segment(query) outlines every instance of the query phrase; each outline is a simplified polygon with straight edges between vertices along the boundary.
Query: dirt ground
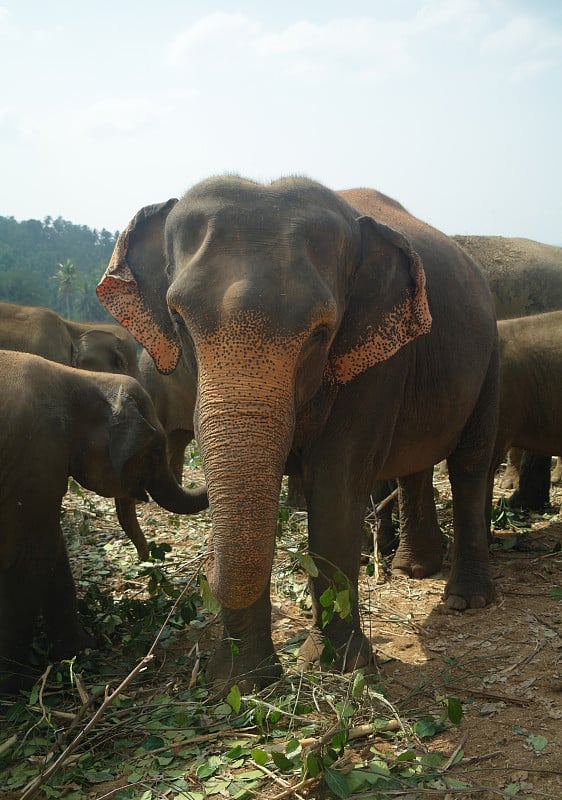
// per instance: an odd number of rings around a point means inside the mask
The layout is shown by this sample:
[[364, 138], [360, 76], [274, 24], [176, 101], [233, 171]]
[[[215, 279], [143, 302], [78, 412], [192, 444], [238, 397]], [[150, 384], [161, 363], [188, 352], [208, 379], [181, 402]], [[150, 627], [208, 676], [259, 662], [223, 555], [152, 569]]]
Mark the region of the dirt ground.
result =
[[[456, 772], [483, 788], [474, 797], [495, 797], [512, 784], [519, 785], [518, 797], [562, 798], [562, 603], [548, 592], [562, 583], [562, 525], [560, 515], [548, 518], [533, 514], [532, 532], [521, 537], [516, 549], [492, 549], [491, 560], [498, 595], [497, 602], [483, 610], [459, 612], [447, 611], [441, 600], [447, 573], [419, 581], [393, 577], [376, 587], [374, 603], [379, 612], [373, 621], [372, 638], [378, 654], [389, 659], [380, 666], [392, 698], [402, 709], [422, 704], [421, 699], [452, 694], [463, 701], [464, 715], [459, 728], [449, 730], [441, 749], [453, 751], [462, 741], [464, 757]], [[562, 491], [551, 492], [551, 502], [560, 505]], [[437, 482], [442, 493], [448, 490], [448, 481]], [[505, 534], [507, 546], [512, 531]]]
[[[407, 715], [452, 695], [462, 700], [464, 714], [460, 725], [431, 740], [431, 749], [453, 754], [460, 745], [465, 757], [451, 772], [470, 783], [475, 790], [468, 792], [419, 793], [448, 799], [508, 797], [562, 799], [562, 594], [548, 594], [562, 585], [562, 518], [560, 514], [562, 487], [552, 487], [550, 513], [524, 515], [526, 532], [517, 536], [512, 528], [495, 530], [501, 542], [491, 549], [491, 564], [497, 590], [497, 602], [483, 610], [449, 611], [441, 601], [447, 576], [447, 561], [442, 573], [419, 581], [394, 576], [381, 567], [378, 577], [362, 577], [361, 596], [364, 629], [373, 643], [381, 676], [391, 702]], [[436, 479], [440, 523], [445, 530], [450, 528], [450, 486], [447, 477]], [[277, 609], [277, 628], [287, 633], [281, 615], [291, 612], [282, 601]], [[494, 499], [512, 493], [501, 490], [497, 479]]]
[[[515, 537], [512, 529], [499, 532], [502, 542], [492, 549], [491, 560], [498, 595], [497, 602], [482, 611], [448, 612], [441, 600], [447, 572], [419, 581], [392, 576], [382, 561], [373, 576], [362, 570], [360, 600], [364, 631], [370, 636], [377, 655], [379, 677], [389, 700], [404, 717], [412, 720], [431, 709], [440, 710], [448, 697], [458, 698], [463, 704], [463, 720], [424, 743], [429, 751], [437, 750], [460, 760], [446, 773], [468, 782], [470, 790], [426, 789], [400, 798], [441, 797], [445, 800], [509, 798], [562, 799], [562, 595], [557, 589], [562, 586], [562, 518], [559, 512], [562, 487], [552, 487], [550, 512], [525, 516], [526, 532]], [[127, 566], [135, 562], [135, 550], [123, 539], [111, 501], [86, 493], [81, 497], [66, 495], [65, 513], [90, 515], [96, 521], [82, 541], [68, 546], [79, 594], [95, 579], [117, 597], [132, 589], [122, 579]], [[282, 652], [285, 669], [295, 669], [293, 650], [287, 643], [306, 636], [306, 575], [286, 572], [287, 560], [278, 554], [272, 580], [273, 625], [276, 647]], [[139, 506], [139, 518], [148, 540], [171, 543], [179, 562], [190, 563], [204, 552], [209, 523], [207, 514], [170, 524], [171, 517], [152, 503]], [[447, 477], [436, 480], [440, 521], [445, 532], [450, 529], [450, 491]], [[328, 798], [334, 796], [318, 789], [286, 797]], [[373, 743], [368, 738], [353, 745], [357, 759]], [[103, 786], [86, 795], [91, 798], [111, 796], [111, 787]], [[186, 478], [201, 481], [200, 471], [186, 470]], [[202, 667], [210, 644], [201, 638]], [[296, 537], [302, 534], [305, 517], [301, 512]], [[261, 797], [277, 797], [278, 792], [255, 795]], [[281, 535], [278, 550], [282, 552], [286, 543]], [[496, 489], [496, 498], [505, 493]]]

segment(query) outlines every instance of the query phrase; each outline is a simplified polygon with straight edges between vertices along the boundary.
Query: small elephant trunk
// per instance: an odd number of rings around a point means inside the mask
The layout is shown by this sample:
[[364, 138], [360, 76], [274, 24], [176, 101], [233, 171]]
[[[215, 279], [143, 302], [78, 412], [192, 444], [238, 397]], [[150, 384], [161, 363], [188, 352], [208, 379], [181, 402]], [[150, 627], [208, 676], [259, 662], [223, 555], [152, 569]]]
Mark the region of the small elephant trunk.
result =
[[208, 507], [208, 499], [206, 487], [191, 490], [185, 489], [178, 484], [170, 468], [166, 465], [157, 475], [153, 475], [147, 483], [147, 490], [155, 502], [168, 511], [178, 514], [195, 514]]
[[200, 379], [200, 394], [196, 414], [198, 426], [197, 435], [207, 482], [212, 521], [212, 536], [206, 574], [213, 594], [225, 608], [244, 608], [254, 603], [262, 594], [269, 581], [274, 553], [280, 486], [294, 428], [294, 414], [292, 398], [286, 393], [272, 392], [257, 383], [247, 383], [242, 390], [240, 386], [205, 387], [205, 374]]

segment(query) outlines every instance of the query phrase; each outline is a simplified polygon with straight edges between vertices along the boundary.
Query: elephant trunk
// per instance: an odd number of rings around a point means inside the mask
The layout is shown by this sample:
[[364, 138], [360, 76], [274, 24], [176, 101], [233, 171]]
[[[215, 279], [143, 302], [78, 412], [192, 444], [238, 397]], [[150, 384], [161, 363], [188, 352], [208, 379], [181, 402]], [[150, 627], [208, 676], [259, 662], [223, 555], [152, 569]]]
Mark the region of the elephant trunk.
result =
[[294, 406], [292, 393], [287, 387], [271, 386], [267, 380], [249, 380], [247, 375], [225, 384], [222, 375], [219, 381], [212, 381], [204, 371], [200, 376], [198, 405], [196, 410], [197, 436], [207, 482], [212, 521], [212, 534], [207, 569], [207, 577], [214, 596], [225, 608], [244, 608], [254, 603], [262, 594], [269, 581], [274, 552], [279, 495], [282, 477], [294, 430]]
[[166, 461], [166, 465], [154, 473], [147, 482], [146, 489], [157, 504], [170, 512], [178, 514], [195, 514], [208, 507], [207, 491], [205, 487], [192, 490], [185, 489], [179, 485]]

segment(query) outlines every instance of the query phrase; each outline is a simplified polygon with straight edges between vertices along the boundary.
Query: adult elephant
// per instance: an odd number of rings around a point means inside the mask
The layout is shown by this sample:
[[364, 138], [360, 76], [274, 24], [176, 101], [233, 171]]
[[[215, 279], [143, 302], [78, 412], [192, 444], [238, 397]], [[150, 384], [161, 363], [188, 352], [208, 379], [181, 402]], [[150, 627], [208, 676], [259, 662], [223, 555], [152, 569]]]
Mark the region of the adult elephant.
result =
[[[546, 458], [547, 488], [550, 483], [550, 453], [562, 454], [562, 425], [560, 400], [562, 396], [562, 310], [534, 316], [498, 321], [500, 352], [500, 389], [499, 418], [495, 449], [495, 462], [498, 466], [510, 445]], [[537, 503], [539, 508], [550, 498], [542, 496]], [[526, 469], [524, 456], [522, 471]]]
[[[453, 237], [478, 263], [489, 283], [494, 299], [498, 319], [502, 320], [539, 314], [551, 311], [562, 310], [562, 248], [523, 238], [492, 236], [457, 235]], [[510, 451], [506, 473], [502, 480], [503, 488], [518, 488], [509, 500], [513, 504], [524, 508], [539, 509], [548, 501], [551, 478], [551, 460], [548, 454], [514, 453]], [[559, 473], [555, 471], [553, 477], [556, 482]], [[522, 469], [517, 468], [523, 457]]]
[[[562, 248], [524, 238], [495, 236], [457, 235], [452, 237], [479, 265], [490, 287], [498, 320], [530, 316], [562, 309]], [[512, 488], [516, 480], [520, 487], [509, 500], [515, 505], [527, 508], [538, 509], [548, 502], [551, 478], [550, 455], [525, 453], [520, 479], [518, 465], [522, 452], [517, 460], [509, 456], [504, 488]], [[421, 513], [432, 519], [432, 526], [436, 531], [439, 523], [433, 510], [433, 492], [431, 474], [427, 474], [410, 482], [409, 487], [400, 486], [400, 517]], [[388, 555], [395, 548], [397, 540], [393, 519], [393, 506], [389, 503], [381, 513], [381, 525], [379, 531], [379, 549]], [[399, 547], [393, 561], [395, 571], [411, 575], [409, 564], [409, 544], [402, 539], [404, 548]], [[389, 494], [386, 485], [375, 485], [372, 495], [378, 500]], [[294, 488], [290, 495], [300, 501], [298, 490]], [[560, 480], [558, 472], [553, 472], [554, 481]], [[510, 391], [517, 391], [512, 383]]]
[[[198, 386], [194, 423], [208, 487], [213, 529], [208, 566], [210, 587], [222, 606], [223, 638], [207, 668], [208, 679], [222, 686], [236, 680], [243, 689], [272, 681], [282, 671], [272, 644], [269, 589], [281, 479], [285, 469], [300, 468], [309, 512], [309, 547], [321, 571], [311, 582], [313, 629], [300, 651], [301, 664], [318, 663], [327, 636], [339, 655], [339, 665], [348, 668], [371, 660], [371, 647], [360, 627], [357, 587], [365, 506], [374, 478], [416, 473], [448, 455], [455, 500], [455, 553], [445, 595], [450, 608], [482, 607], [494, 598], [486, 541], [485, 498], [497, 411], [497, 333], [492, 297], [478, 267], [450, 238], [408, 214], [399, 203], [373, 190], [349, 190], [339, 195], [312, 181], [289, 177], [264, 186], [232, 175], [200, 182], [181, 199], [141, 209], [118, 239], [110, 265], [97, 290], [101, 302], [148, 349], [160, 371], [173, 371], [182, 351]], [[335, 617], [323, 630], [321, 596], [338, 571], [346, 576], [354, 600], [349, 618]], [[435, 569], [432, 545], [421, 538], [422, 548], [410, 554], [412, 568], [429, 573]]]
[[134, 378], [73, 369], [28, 353], [0, 351], [0, 412], [3, 423], [0, 435], [2, 462], [0, 473], [0, 674], [0, 689], [13, 688], [22, 663], [26, 664], [34, 623], [41, 612], [53, 650], [54, 658], [70, 657], [92, 642], [79, 623], [75, 589], [60, 523], [61, 504], [71, 474], [82, 486], [104, 496], [146, 499], [147, 491], [158, 504], [175, 513], [195, 513], [208, 505], [205, 489], [187, 491], [179, 487], [167, 464], [165, 435], [148, 395]]
[[[167, 441], [167, 456], [171, 470], [177, 481], [181, 484], [186, 447], [193, 438], [193, 417], [196, 393], [196, 382], [181, 358], [173, 373], [163, 374], [157, 370], [153, 360], [146, 350], [142, 350], [139, 360], [140, 381], [152, 399], [158, 418], [164, 429]], [[149, 556], [149, 547], [136, 515], [136, 502], [131, 496], [125, 496], [116, 499], [115, 505], [119, 521], [125, 533], [134, 544], [141, 560], [147, 560]]]
[[90, 322], [76, 322], [65, 319], [49, 308], [22, 305], [0, 302], [0, 349], [32, 353], [62, 364], [95, 371], [127, 374], [139, 379], [136, 343], [132, 336], [119, 325], [112, 323]]
[[562, 248], [524, 238], [493, 236], [455, 235], [453, 239], [468, 252], [481, 268], [490, 286], [494, 300], [498, 320], [526, 316], [562, 309]]

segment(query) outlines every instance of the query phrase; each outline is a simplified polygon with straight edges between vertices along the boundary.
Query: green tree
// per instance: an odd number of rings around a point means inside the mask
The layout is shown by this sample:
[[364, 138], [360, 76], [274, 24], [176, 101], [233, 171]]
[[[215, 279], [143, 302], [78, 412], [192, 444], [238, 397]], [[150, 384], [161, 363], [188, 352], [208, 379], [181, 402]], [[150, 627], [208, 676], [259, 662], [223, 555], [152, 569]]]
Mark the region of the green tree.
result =
[[[43, 221], [29, 220], [18, 222], [12, 217], [0, 217], [0, 300], [25, 304], [47, 306], [62, 314], [70, 311], [75, 319], [111, 319], [95, 295], [95, 286], [99, 281], [111, 256], [118, 235], [105, 229], [95, 230], [83, 225], [76, 225], [60, 217], [45, 217]], [[75, 279], [63, 273], [67, 260], [76, 265]], [[66, 288], [61, 287], [60, 277]], [[73, 289], [67, 296], [66, 289]]]
[[72, 302], [76, 279], [76, 268], [73, 262], [69, 258], [63, 263], [57, 264], [57, 270], [53, 276], [58, 285], [57, 291], [58, 297], [64, 301], [66, 314], [67, 319], [71, 319]]

